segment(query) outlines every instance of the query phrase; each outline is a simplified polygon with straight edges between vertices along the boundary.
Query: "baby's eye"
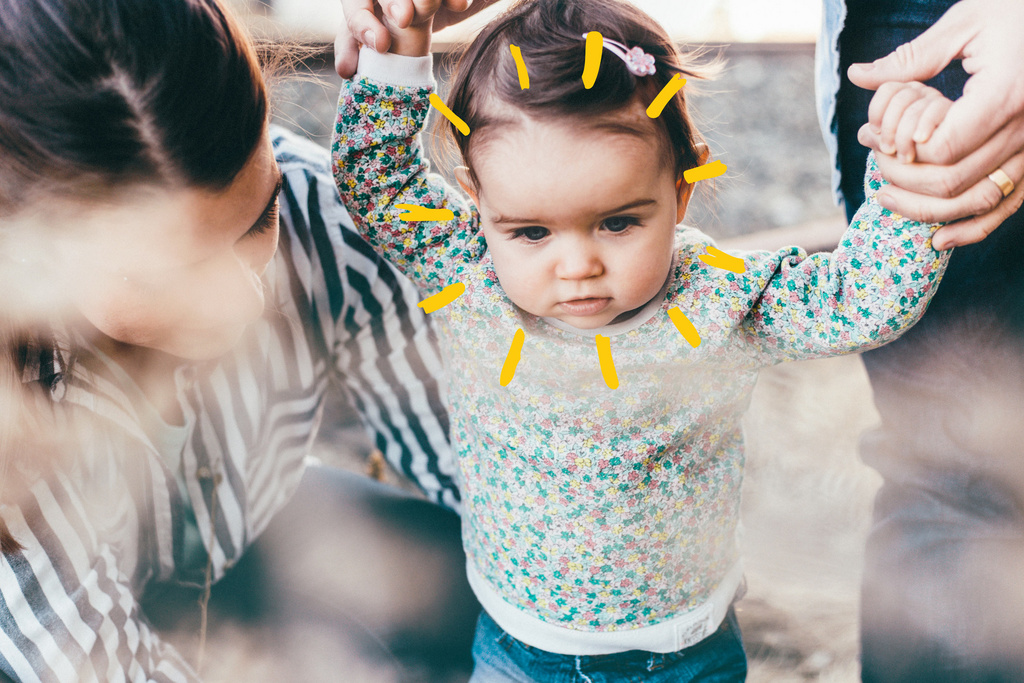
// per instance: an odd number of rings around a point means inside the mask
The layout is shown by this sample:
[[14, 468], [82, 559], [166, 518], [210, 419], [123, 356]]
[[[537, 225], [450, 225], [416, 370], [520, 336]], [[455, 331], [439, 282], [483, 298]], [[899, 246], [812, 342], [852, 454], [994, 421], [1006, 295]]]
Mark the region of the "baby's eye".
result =
[[615, 233], [624, 231], [630, 227], [639, 224], [639, 222], [636, 218], [628, 216], [616, 216], [605, 219], [603, 226], [609, 231]]
[[513, 233], [513, 238], [524, 238], [528, 241], [532, 242], [541, 240], [551, 233], [546, 228], [539, 226], [528, 226], [530, 227], [518, 228]]

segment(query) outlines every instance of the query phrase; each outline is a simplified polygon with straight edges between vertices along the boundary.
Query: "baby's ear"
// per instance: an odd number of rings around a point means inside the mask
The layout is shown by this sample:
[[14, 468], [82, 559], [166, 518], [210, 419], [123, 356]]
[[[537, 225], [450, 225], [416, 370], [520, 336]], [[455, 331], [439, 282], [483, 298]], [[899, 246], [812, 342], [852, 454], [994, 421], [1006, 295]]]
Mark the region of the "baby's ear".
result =
[[698, 158], [698, 165], [703, 165], [707, 162], [710, 155], [710, 151], [708, 147], [705, 143], [697, 143], [694, 148]]
[[[677, 190], [677, 224], [682, 222], [692, 195], [693, 185], [686, 182], [681, 175], [677, 180], [676, 186]], [[707, 163], [709, 156], [709, 149], [707, 145], [703, 143], [698, 143], [695, 149], [698, 157], [698, 166]]]
[[475, 204], [479, 207], [478, 194], [470, 173], [470, 169], [465, 166], [457, 166], [454, 170], [455, 177], [460, 186], [471, 198]]

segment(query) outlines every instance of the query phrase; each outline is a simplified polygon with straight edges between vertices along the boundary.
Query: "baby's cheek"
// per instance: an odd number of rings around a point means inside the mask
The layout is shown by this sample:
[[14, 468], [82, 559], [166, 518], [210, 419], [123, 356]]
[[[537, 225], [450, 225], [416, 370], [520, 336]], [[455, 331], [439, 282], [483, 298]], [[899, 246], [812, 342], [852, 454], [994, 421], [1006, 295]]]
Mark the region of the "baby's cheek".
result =
[[547, 285], [535, 268], [531, 268], [529, 263], [525, 262], [504, 263], [499, 268], [499, 262], [495, 258], [495, 270], [499, 281], [505, 294], [515, 305], [531, 314], [541, 316], [550, 314], [544, 309], [543, 301]]

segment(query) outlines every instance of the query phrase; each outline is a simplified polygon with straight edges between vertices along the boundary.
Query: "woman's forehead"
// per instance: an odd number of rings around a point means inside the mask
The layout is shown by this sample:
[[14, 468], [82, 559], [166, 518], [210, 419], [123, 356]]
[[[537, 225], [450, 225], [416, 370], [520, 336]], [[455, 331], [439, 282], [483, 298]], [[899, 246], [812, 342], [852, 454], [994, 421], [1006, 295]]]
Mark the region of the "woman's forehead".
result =
[[217, 191], [195, 188], [175, 188], [140, 186], [124, 189], [110, 202], [85, 204], [73, 203], [65, 210], [78, 214], [77, 225], [71, 230], [62, 231], [78, 249], [101, 253], [108, 264], [137, 270], [182, 268], [201, 261], [234, 244], [257, 222], [275, 191], [280, 175], [269, 142], [263, 142], [229, 186]]

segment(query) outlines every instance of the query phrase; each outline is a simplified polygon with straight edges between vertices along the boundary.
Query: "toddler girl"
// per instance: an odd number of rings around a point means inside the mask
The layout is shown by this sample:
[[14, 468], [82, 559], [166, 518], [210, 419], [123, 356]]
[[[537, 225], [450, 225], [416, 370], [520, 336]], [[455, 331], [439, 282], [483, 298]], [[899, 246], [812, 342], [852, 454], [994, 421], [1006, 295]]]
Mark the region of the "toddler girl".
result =
[[[431, 293], [457, 282], [464, 293], [438, 312], [448, 372], [452, 443], [458, 455], [468, 577], [485, 611], [477, 630], [475, 680], [603, 680], [609, 674], [654, 680], [741, 679], [747, 667], [732, 610], [743, 577], [735, 538], [743, 463], [741, 420], [760, 368], [782, 361], [854, 352], [885, 343], [909, 327], [923, 312], [947, 261], [930, 247], [931, 226], [908, 221], [881, 208], [873, 198], [883, 181], [873, 168], [866, 179], [869, 197], [834, 253], [807, 255], [800, 248], [722, 255], [702, 232], [680, 225], [693, 187], [683, 173], [707, 162], [708, 152], [687, 114], [682, 90], [653, 119], [646, 108], [675, 74], [695, 75], [660, 26], [633, 6], [616, 0], [526, 0], [487, 25], [469, 47], [457, 67], [448, 104], [470, 131], [454, 133], [465, 165], [455, 171], [468, 199], [429, 172], [417, 138], [430, 104], [429, 10], [418, 9], [410, 29], [393, 28], [395, 55], [362, 50], [358, 74], [343, 86], [333, 150], [337, 185], [357, 225], [373, 245]], [[603, 35], [600, 69], [591, 88], [582, 81], [588, 33]], [[451, 220], [405, 220], [402, 204], [452, 211]], [[519, 329], [526, 335], [520, 352], [511, 347]], [[522, 78], [514, 53], [520, 52], [530, 87]]]

